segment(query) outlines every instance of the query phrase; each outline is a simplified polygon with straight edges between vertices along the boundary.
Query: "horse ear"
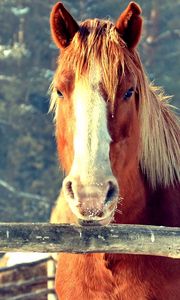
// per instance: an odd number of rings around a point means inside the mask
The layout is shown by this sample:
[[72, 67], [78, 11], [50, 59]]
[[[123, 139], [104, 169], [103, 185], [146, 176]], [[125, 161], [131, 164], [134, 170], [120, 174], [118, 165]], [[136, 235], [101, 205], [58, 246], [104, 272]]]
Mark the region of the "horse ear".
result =
[[62, 49], [67, 47], [69, 45], [75, 34], [79, 29], [79, 25], [77, 23], [70, 14], [65, 8], [61, 2], [57, 2], [52, 9], [50, 17], [50, 22], [51, 34], [54, 41], [58, 48]]
[[132, 49], [136, 47], [140, 39], [141, 35], [142, 27], [142, 23], [143, 21], [140, 15], [142, 11], [139, 5], [138, 4], [134, 2], [130, 2], [126, 9], [124, 11], [119, 17], [115, 25], [117, 30], [121, 35], [123, 39], [126, 43], [128, 48]]

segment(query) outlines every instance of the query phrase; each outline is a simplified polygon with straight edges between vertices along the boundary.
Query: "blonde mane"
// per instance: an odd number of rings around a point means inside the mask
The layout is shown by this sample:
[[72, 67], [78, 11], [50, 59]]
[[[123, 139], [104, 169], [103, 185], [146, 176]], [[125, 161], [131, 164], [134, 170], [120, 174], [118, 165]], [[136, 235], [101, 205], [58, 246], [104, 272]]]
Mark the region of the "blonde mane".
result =
[[141, 138], [139, 158], [142, 171], [147, 177], [153, 188], [157, 188], [157, 185], [167, 186], [180, 181], [180, 123], [168, 102], [170, 97], [165, 96], [161, 88], [156, 87], [149, 83], [139, 57], [136, 51], [129, 51], [121, 38], [114, 25], [109, 21], [95, 19], [93, 20], [87, 20], [80, 25], [80, 31], [76, 33], [71, 43], [66, 49], [60, 59], [54, 78], [52, 85], [52, 95], [51, 99], [50, 110], [56, 110], [57, 97], [54, 86], [54, 82], [57, 81], [63, 68], [72, 70], [76, 73], [76, 78], [82, 76], [82, 74], [88, 74], [88, 70], [94, 66], [96, 62], [101, 65], [102, 73], [102, 80], [108, 92], [108, 97], [113, 106], [114, 101], [118, 84], [120, 80], [119, 76], [123, 77], [127, 71], [135, 77], [138, 82], [137, 86], [140, 100], [139, 111]]

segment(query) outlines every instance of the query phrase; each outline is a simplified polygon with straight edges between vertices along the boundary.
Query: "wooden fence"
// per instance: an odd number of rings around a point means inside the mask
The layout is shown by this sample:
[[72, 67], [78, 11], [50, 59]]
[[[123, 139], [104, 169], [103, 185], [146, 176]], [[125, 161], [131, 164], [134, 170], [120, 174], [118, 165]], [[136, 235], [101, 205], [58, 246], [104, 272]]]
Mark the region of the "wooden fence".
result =
[[52, 252], [89, 253], [96, 253], [101, 252], [152, 255], [162, 256], [174, 258], [180, 258], [180, 228], [171, 227], [140, 225], [117, 225], [80, 227], [67, 224], [32, 223], [0, 223], [0, 252], [6, 252], [10, 251], [17, 252]]
[[[55, 265], [54, 259], [50, 256], [49, 257], [26, 263], [20, 263], [13, 265], [4, 267], [0, 267], [0, 300], [44, 300], [50, 299], [57, 300], [55, 295], [54, 284], [53, 284], [55, 277], [47, 275], [47, 264], [50, 260]], [[51, 286], [49, 286], [49, 282], [51, 282]]]

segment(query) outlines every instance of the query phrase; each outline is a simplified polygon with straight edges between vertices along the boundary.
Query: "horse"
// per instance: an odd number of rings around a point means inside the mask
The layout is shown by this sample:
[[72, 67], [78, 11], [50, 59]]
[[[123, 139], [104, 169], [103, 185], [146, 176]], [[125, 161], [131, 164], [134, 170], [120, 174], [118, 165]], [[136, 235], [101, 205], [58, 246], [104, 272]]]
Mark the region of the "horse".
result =
[[[55, 223], [70, 223], [82, 226], [106, 225], [111, 223], [120, 224], [139, 224], [173, 226], [180, 226], [180, 171], [180, 126], [179, 121], [162, 88], [156, 86], [150, 82], [143, 67], [137, 48], [141, 37], [143, 21], [141, 8], [136, 2], [130, 2], [114, 24], [109, 20], [89, 19], [78, 24], [60, 1], [53, 6], [50, 17], [50, 24], [52, 39], [60, 51], [57, 62], [57, 66], [51, 87], [50, 111], [54, 111], [55, 131], [58, 156], [65, 173], [61, 191], [52, 215], [51, 221]], [[55, 286], [58, 297], [62, 300], [178, 300], [180, 296], [180, 262], [176, 259], [158, 256], [103, 253], [79, 254], [61, 253], [58, 257]]]

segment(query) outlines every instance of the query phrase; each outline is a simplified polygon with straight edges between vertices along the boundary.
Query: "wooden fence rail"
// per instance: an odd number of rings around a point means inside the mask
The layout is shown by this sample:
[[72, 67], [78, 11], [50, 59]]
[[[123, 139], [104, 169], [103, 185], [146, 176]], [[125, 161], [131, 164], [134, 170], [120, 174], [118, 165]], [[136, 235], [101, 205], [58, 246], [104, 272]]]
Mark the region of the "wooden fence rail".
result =
[[176, 258], [180, 258], [180, 228], [175, 227], [171, 227], [140, 225], [117, 225], [80, 227], [67, 224], [32, 223], [0, 223], [0, 252], [6, 252], [10, 251], [17, 252], [59, 252], [82, 253], [104, 252], [115, 253], [137, 254], [162, 256]]

